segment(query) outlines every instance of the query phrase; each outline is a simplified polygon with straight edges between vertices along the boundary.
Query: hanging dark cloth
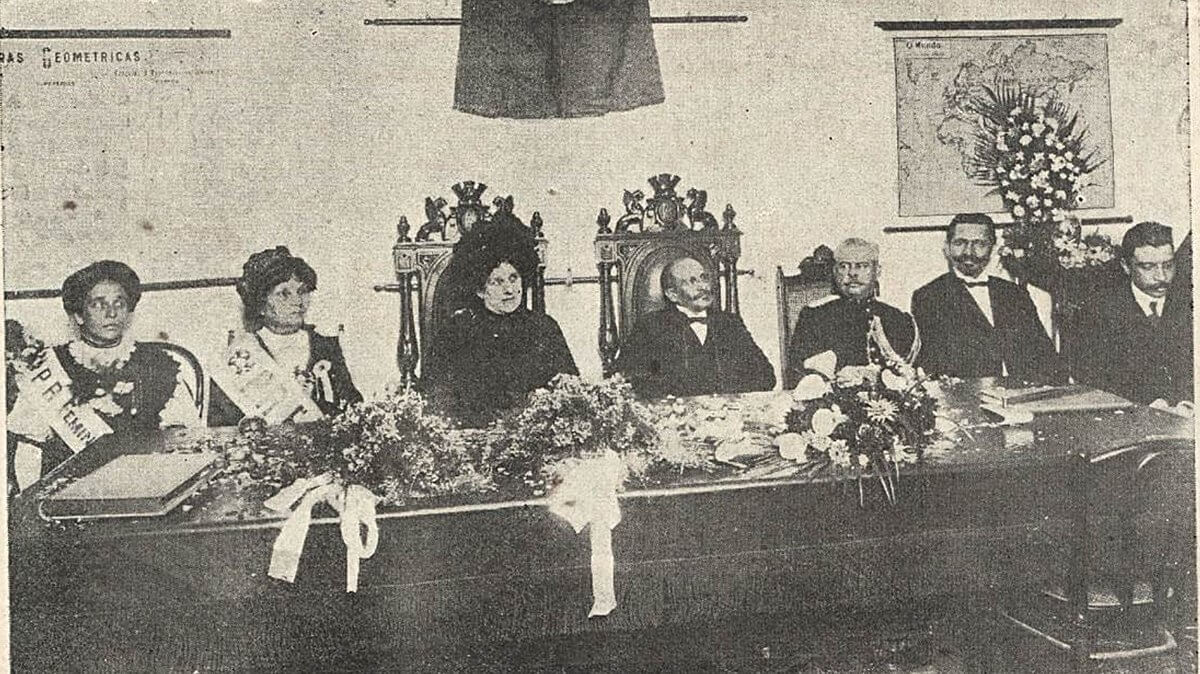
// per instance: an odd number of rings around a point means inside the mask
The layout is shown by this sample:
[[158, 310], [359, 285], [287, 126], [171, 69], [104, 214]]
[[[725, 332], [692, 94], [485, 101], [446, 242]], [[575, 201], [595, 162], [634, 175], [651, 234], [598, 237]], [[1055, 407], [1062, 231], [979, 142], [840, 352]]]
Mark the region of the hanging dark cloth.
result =
[[563, 5], [549, 5], [541, 0], [463, 0], [454, 108], [458, 110], [487, 117], [534, 118], [594, 116], [663, 102], [664, 98], [660, 71], [652, 33], [648, 0], [579, 0]]

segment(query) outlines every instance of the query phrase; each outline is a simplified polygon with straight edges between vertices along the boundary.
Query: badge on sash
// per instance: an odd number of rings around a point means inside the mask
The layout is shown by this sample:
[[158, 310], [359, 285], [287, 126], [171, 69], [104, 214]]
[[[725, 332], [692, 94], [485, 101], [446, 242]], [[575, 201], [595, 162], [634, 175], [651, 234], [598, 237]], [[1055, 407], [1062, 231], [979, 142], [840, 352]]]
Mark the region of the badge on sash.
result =
[[322, 412], [291, 373], [286, 373], [262, 347], [253, 336], [247, 335], [230, 344], [225, 353], [225, 362], [215, 369], [213, 377], [234, 403], [249, 417], [260, 417], [269, 424], [278, 424], [290, 419], [299, 422], [313, 421], [322, 418]]
[[47, 348], [39, 352], [34, 361], [34, 365], [27, 370], [18, 370], [16, 379], [21, 398], [28, 401], [56, 435], [61, 438], [71, 451], [77, 453], [100, 438], [113, 432], [111, 428], [92, 407], [86, 404], [76, 405], [72, 403], [71, 381], [53, 349]]

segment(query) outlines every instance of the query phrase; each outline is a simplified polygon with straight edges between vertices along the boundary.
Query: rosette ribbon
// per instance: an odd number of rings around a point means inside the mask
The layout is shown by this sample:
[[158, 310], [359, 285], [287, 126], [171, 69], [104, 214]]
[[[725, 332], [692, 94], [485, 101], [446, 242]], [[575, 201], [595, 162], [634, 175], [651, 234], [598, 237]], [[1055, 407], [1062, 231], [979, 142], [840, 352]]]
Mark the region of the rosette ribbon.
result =
[[578, 534], [587, 526], [589, 530], [593, 604], [588, 617], [609, 615], [616, 607], [614, 576], [614, 562], [611, 530], [622, 520], [616, 493], [621, 481], [622, 465], [620, 458], [614, 451], [607, 450], [603, 455], [583, 460], [566, 473], [562, 482], [550, 497], [549, 511], [566, 520]]
[[[301, 478], [263, 503], [268, 509], [289, 514], [273, 546], [268, 575], [287, 582], [294, 582], [312, 518], [312, 509], [317, 503], [327, 502], [340, 514], [340, 531], [347, 551], [346, 580], [347, 592], [357, 592], [360, 560], [369, 558], [375, 553], [378, 541], [378, 528], [376, 520], [376, 496], [366, 488], [359, 485], [342, 486], [334, 483], [328, 474], [313, 478]], [[363, 527], [367, 533], [363, 539]]]

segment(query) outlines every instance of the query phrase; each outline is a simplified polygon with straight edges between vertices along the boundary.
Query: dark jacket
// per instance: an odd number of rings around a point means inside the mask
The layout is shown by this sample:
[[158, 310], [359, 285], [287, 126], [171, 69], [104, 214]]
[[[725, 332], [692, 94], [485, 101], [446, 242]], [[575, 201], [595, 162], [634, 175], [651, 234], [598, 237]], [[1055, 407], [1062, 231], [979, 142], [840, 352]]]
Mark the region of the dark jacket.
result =
[[685, 315], [673, 307], [645, 315], [625, 339], [615, 367], [632, 383], [638, 394], [646, 397], [683, 396], [768, 390], [774, 387], [776, 381], [773, 368], [744, 325], [740, 316], [710, 309], [706, 342], [701, 344]]
[[[315, 364], [323, 360], [330, 363], [329, 377], [333, 395], [332, 400], [326, 400], [323, 389], [319, 384], [312, 387], [310, 395], [324, 415], [333, 416], [349, 405], [362, 401], [363, 397], [353, 383], [338, 338], [321, 335], [309, 324], [303, 328], [309, 335], [310, 350], [307, 370], [310, 374]], [[214, 381], [212, 387], [208, 419], [209, 426], [225, 426], [236, 425], [245, 415]], [[265, 344], [255, 335], [263, 350], [271, 354]]]
[[915, 291], [912, 298], [912, 313], [918, 327], [922, 346], [917, 362], [929, 375], [971, 378], [1002, 375], [1002, 364], [1010, 377], [1031, 382], [1059, 383], [1065, 381], [1065, 370], [1026, 290], [1011, 282], [994, 277], [988, 277], [988, 289], [995, 325], [990, 324], [962, 281], [949, 271]]
[[912, 318], [901, 310], [874, 299], [860, 301], [844, 297], [830, 296], [804, 307], [799, 313], [789, 346], [789, 372], [784, 381], [797, 381], [804, 372], [803, 362], [811, 356], [831, 350], [837, 355], [837, 367], [848, 365], [885, 364], [884, 358], [872, 340], [867, 337], [872, 317], [879, 316], [890, 345], [902, 358], [907, 356], [913, 344], [915, 336], [915, 325]]
[[441, 355], [427, 363], [434, 366], [423, 373], [422, 385], [436, 408], [470, 426], [483, 425], [497, 412], [521, 405], [528, 393], [547, 384], [557, 374], [578, 375], [578, 370], [557, 322], [548, 315], [519, 308], [510, 314], [497, 315], [479, 306], [458, 310], [448, 318], [431, 350]]
[[1193, 380], [1191, 299], [1169, 294], [1160, 319], [1157, 323], [1145, 315], [1136, 301], [1131, 287], [1127, 284], [1113, 292], [1096, 296], [1083, 308], [1080, 323], [1080, 342], [1082, 347], [1075, 360], [1076, 381], [1118, 394], [1134, 402], [1145, 404], [1161, 398], [1173, 404], [1192, 397]]

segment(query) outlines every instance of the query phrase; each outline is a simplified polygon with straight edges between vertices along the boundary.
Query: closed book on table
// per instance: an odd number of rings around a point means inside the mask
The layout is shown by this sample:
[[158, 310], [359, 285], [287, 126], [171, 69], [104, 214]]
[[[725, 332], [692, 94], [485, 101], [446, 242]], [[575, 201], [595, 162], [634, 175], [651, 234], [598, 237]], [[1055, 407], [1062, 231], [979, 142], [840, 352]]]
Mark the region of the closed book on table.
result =
[[62, 519], [157, 516], [166, 514], [202, 486], [212, 472], [217, 455], [210, 453], [180, 453], [176, 454], [136, 454], [122, 455], [44, 499], [41, 508], [45, 517]]

